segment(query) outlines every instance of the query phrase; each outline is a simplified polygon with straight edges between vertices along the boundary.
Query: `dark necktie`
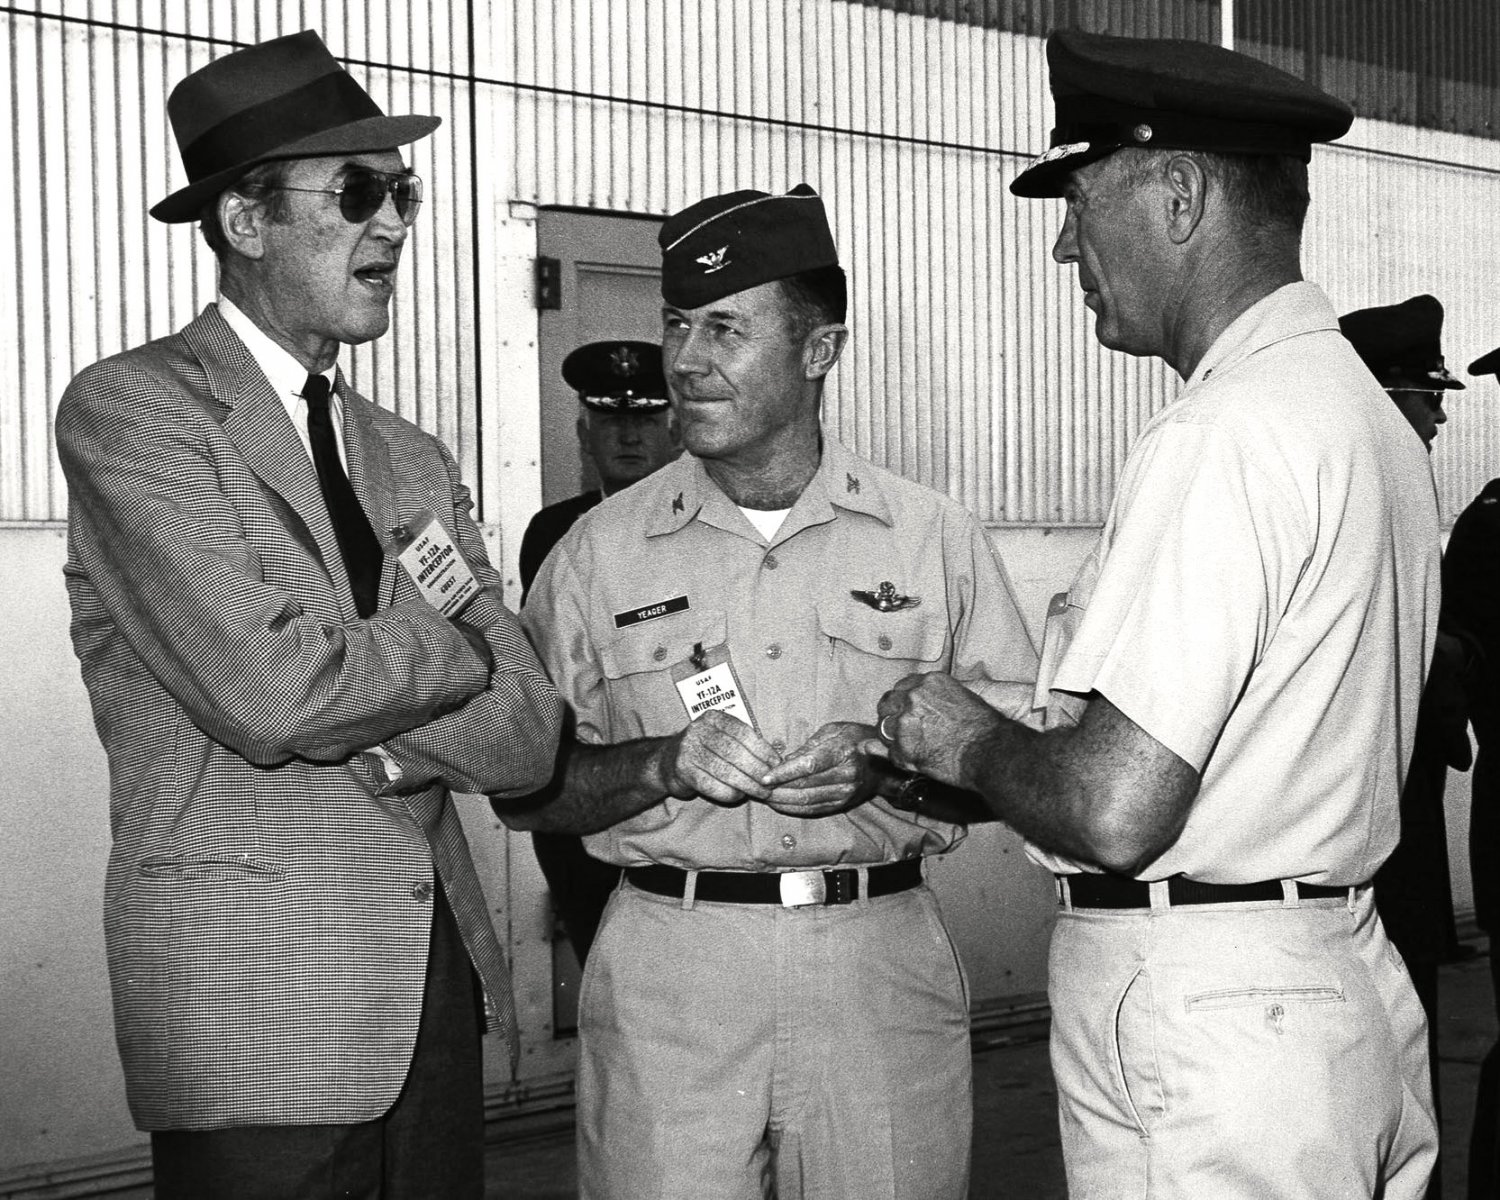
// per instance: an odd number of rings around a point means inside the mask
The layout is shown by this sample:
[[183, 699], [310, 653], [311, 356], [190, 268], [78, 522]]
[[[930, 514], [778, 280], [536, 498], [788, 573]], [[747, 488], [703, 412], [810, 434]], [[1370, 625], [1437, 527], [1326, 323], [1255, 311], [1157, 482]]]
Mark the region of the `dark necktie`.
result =
[[383, 553], [340, 460], [330, 412], [330, 384], [326, 377], [315, 374], [309, 376], [301, 394], [308, 405], [308, 430], [315, 466], [359, 614], [365, 619], [375, 611]]

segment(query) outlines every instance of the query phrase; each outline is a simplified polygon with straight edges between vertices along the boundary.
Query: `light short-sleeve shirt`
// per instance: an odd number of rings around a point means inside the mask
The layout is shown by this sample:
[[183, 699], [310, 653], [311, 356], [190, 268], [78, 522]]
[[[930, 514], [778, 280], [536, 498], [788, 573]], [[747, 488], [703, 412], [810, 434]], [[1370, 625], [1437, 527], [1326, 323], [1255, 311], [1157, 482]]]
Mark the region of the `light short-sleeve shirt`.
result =
[[[1106, 527], [1067, 595], [1052, 604], [1039, 687], [1079, 695], [1097, 692], [1201, 775], [1201, 787], [1180, 837], [1138, 876], [1151, 881], [1179, 874], [1205, 882], [1238, 883], [1287, 878], [1339, 886], [1367, 882], [1395, 845], [1399, 829], [1398, 801], [1413, 743], [1417, 707], [1436, 629], [1440, 524], [1432, 472], [1424, 446], [1340, 334], [1334, 309], [1314, 284], [1286, 285], [1242, 314], [1210, 348], [1179, 398], [1147, 426], [1129, 455]], [[1033, 856], [1056, 871], [1079, 866], [1033, 848]]]
[[[521, 617], [544, 664], [574, 712], [578, 740], [600, 746], [677, 733], [690, 719], [677, 685], [699, 647], [710, 660], [728, 657], [756, 728], [779, 750], [790, 754], [827, 722], [873, 723], [880, 695], [910, 672], [948, 671], [1012, 718], [1031, 717], [1037, 656], [1002, 563], [975, 517], [953, 501], [858, 458], [825, 431], [821, 466], [770, 540], [762, 536], [689, 454], [587, 512], [549, 556], [529, 592]], [[591, 854], [625, 866], [656, 862], [687, 868], [770, 872], [839, 865], [871, 865], [948, 850], [962, 837], [962, 828], [893, 809], [881, 799], [817, 820], [787, 816], [755, 801], [728, 808], [702, 799], [664, 798], [661, 803], [585, 841]], [[891, 583], [897, 606], [877, 607], [881, 583]]]

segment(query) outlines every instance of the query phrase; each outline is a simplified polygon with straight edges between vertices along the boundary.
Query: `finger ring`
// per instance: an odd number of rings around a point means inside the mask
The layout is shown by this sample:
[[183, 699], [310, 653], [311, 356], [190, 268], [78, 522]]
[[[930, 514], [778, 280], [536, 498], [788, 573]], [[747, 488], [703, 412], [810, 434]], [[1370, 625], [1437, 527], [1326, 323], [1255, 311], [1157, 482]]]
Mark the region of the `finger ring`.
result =
[[894, 744], [896, 737], [894, 731], [888, 728], [887, 723], [892, 721], [896, 714], [887, 714], [880, 719], [877, 728], [878, 735], [882, 741], [888, 744]]

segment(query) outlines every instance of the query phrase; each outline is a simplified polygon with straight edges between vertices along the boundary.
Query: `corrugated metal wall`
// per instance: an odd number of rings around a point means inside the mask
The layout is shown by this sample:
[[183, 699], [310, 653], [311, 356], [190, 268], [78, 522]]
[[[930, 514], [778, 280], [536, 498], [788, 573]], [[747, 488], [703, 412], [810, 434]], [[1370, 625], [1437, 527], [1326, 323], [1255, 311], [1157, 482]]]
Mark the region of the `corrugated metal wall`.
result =
[[391, 335], [346, 357], [345, 366], [355, 383], [454, 445], [469, 479], [479, 473], [472, 394], [477, 330], [467, 317], [474, 309], [471, 87], [455, 82], [470, 71], [467, 5], [374, 0], [285, 3], [71, 0], [42, 5], [32, 16], [17, 8], [0, 10], [0, 121], [14, 132], [8, 172], [13, 227], [0, 241], [0, 327], [10, 331], [0, 362], [0, 521], [64, 520], [66, 492], [51, 446], [51, 419], [70, 376], [93, 360], [179, 328], [214, 297], [213, 257], [191, 226], [164, 226], [146, 216], [151, 205], [185, 182], [165, 112], [166, 91], [188, 72], [236, 46], [311, 27], [321, 30], [334, 53], [349, 62], [386, 110], [442, 115], [443, 131], [407, 150], [418, 173], [435, 182], [405, 258]]
[[[481, 338], [527, 326], [530, 296], [487, 292], [479, 226], [507, 201], [663, 214], [713, 192], [749, 185], [780, 190], [806, 179], [825, 194], [852, 283], [854, 341], [828, 395], [831, 420], [858, 449], [952, 493], [989, 521], [1075, 525], [1101, 519], [1132, 435], [1177, 386], [1161, 366], [1100, 351], [1070, 273], [1049, 262], [1058, 206], [1012, 199], [1005, 186], [1023, 159], [1043, 147], [1051, 119], [1039, 33], [1054, 23], [1215, 39], [1223, 13], [1202, 0], [1123, 5], [1109, 0], [936, 0], [858, 4], [832, 0], [513, 0], [477, 5], [380, 0], [253, 4], [68, 0], [37, 11], [4, 10], [0, 114], [16, 132], [11, 158], [14, 230], [0, 242], [0, 319], [16, 332], [0, 361], [0, 520], [62, 519], [66, 502], [50, 450], [50, 416], [68, 376], [95, 357], [174, 329], [212, 295], [212, 267], [195, 236], [148, 221], [144, 209], [181, 180], [161, 101], [170, 82], [230, 44], [316, 26], [392, 110], [441, 113], [445, 128], [414, 148], [413, 163], [431, 182], [390, 337], [353, 355], [356, 382], [454, 444], [467, 477], [483, 481], [488, 470], [479, 436], [485, 406], [534, 404], [536, 399], [481, 375]], [[1449, 305], [1454, 362], [1480, 351], [1500, 250], [1484, 223], [1500, 206], [1497, 142], [1402, 129], [1403, 158], [1346, 148], [1318, 152], [1308, 265], [1343, 308], [1395, 300], [1428, 289]], [[1450, 516], [1500, 464], [1500, 450], [1460, 399], [1435, 459]], [[1242, 0], [1233, 16], [1273, 50], [1287, 40]], [[1394, 127], [1361, 123], [1351, 140], [1384, 150]], [[490, 504], [488, 521], [525, 521]], [[1343, 20], [1358, 23], [1362, 7], [1345, 3]]]

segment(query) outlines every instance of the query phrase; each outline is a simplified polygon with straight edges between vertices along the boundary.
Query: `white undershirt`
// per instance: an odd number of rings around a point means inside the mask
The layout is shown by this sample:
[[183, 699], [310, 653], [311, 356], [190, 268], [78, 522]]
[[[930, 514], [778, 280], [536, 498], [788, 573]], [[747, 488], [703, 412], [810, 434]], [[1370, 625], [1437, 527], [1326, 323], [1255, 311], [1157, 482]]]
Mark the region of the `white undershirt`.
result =
[[747, 519], [768, 542], [772, 540], [789, 512], [790, 508], [775, 510], [761, 510], [737, 506]]

